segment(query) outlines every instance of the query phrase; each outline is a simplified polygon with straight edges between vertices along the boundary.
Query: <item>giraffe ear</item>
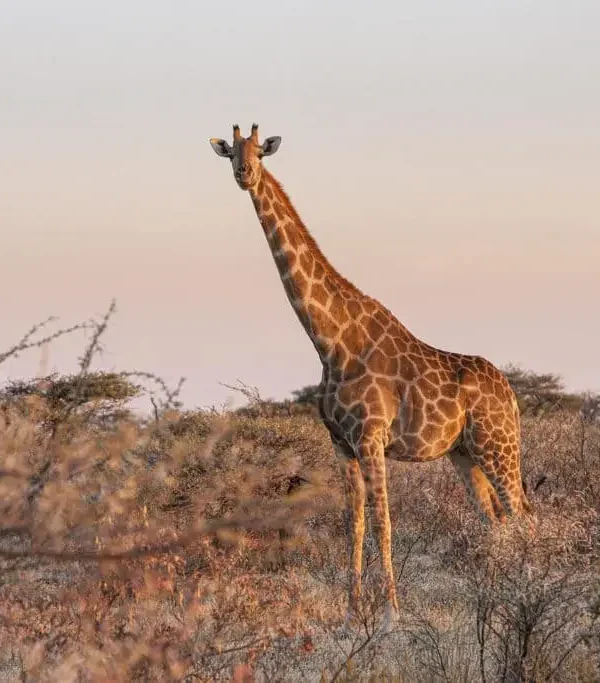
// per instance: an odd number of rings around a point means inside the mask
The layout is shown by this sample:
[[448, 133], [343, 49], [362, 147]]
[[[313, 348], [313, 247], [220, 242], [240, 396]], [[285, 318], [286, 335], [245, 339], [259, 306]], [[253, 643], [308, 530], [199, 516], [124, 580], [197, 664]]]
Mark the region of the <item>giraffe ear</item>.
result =
[[223, 157], [230, 158], [233, 156], [233, 151], [229, 144], [225, 140], [216, 138], [211, 138], [210, 143], [216, 154]]
[[265, 139], [262, 145], [262, 156], [268, 156], [274, 154], [278, 149], [280, 145], [281, 141], [281, 136], [273, 136]]

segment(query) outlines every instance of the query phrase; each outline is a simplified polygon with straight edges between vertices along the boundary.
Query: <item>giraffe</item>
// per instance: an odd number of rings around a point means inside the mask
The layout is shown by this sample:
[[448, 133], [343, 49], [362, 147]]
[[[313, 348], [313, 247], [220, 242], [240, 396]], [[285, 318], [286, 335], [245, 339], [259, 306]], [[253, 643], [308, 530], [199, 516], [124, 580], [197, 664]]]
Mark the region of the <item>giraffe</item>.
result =
[[269, 137], [259, 144], [257, 123], [252, 125], [250, 137], [243, 137], [237, 124], [233, 126], [233, 145], [218, 137], [209, 139], [216, 154], [230, 160], [238, 187], [249, 192], [289, 301], [319, 355], [323, 367], [318, 410], [339, 461], [344, 482], [350, 572], [345, 627], [354, 620], [360, 596], [365, 506], [369, 510], [372, 529], [379, 547], [386, 602], [381, 630], [387, 633], [398, 618], [398, 605], [391, 556], [391, 529], [387, 495], [386, 458], [414, 462], [426, 462], [448, 455], [484, 523], [504, 523], [509, 515], [532, 515], [532, 508], [526, 496], [520, 472], [520, 421], [516, 398], [505, 376], [485, 358], [440, 350], [418, 339], [380, 302], [364, 294], [331, 265], [303, 223], [282, 186], [262, 163], [262, 158], [276, 153], [282, 138]]

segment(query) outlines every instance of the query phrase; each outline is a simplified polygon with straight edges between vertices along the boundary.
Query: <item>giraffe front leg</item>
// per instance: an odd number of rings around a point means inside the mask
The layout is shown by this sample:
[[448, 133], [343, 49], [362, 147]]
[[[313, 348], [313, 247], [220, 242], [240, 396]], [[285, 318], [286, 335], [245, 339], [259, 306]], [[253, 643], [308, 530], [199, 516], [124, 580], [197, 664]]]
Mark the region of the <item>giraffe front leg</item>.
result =
[[384, 577], [385, 605], [384, 617], [380, 632], [385, 633], [389, 632], [398, 618], [398, 607], [391, 555], [391, 527], [387, 494], [386, 470], [383, 440], [380, 431], [369, 434], [364, 434], [360, 445], [357, 450], [362, 473], [366, 487], [372, 529], [378, 543]]
[[360, 597], [361, 589], [362, 558], [364, 534], [364, 521], [365, 487], [358, 460], [352, 453], [347, 453], [336, 447], [344, 481], [346, 504], [345, 516], [346, 520], [346, 534], [348, 547], [349, 567], [349, 590], [347, 612], [344, 624], [344, 630], [348, 630], [357, 613], [358, 603]]

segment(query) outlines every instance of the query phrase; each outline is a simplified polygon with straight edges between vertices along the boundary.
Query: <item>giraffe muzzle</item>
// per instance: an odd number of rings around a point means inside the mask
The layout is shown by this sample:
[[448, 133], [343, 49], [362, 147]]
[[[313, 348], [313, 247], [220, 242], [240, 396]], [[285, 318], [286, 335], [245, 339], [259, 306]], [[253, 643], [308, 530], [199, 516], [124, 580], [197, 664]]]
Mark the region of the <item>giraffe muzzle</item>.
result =
[[242, 190], [248, 190], [255, 183], [255, 179], [254, 174], [251, 169], [246, 171], [241, 169], [235, 172], [235, 177], [236, 181]]

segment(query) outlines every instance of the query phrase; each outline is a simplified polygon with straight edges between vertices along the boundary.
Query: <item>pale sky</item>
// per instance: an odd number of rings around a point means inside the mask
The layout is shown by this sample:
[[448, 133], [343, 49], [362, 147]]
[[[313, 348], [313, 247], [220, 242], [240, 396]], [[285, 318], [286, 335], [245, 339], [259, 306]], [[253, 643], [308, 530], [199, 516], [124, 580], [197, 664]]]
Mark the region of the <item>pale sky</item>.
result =
[[[562, 373], [569, 389], [600, 389], [600, 2], [586, 1], [469, 0], [360, 2], [336, 0], [224, 2], [133, 0], [1, 0], [0, 25], [0, 351], [8, 347], [34, 322], [55, 314], [65, 326], [104, 311], [115, 296], [118, 310], [96, 368], [152, 370], [174, 384], [181, 375], [188, 378], [183, 397], [188, 407], [219, 404], [232, 394], [218, 382], [255, 384], [265, 397], [280, 398], [321, 378], [318, 357], [289, 304], [249, 198], [236, 186], [229, 164], [211, 151], [210, 136], [230, 138], [232, 123], [239, 123], [245, 135], [257, 120], [261, 136], [282, 135], [280, 151], [264, 162], [287, 189], [295, 206], [330, 261], [363, 291], [381, 300], [417, 336], [439, 348], [482, 355], [499, 366], [512, 362], [536, 371]], [[82, 338], [52, 346], [48, 370], [74, 371]], [[0, 378], [35, 375], [41, 355], [37, 351], [0, 366]]]

